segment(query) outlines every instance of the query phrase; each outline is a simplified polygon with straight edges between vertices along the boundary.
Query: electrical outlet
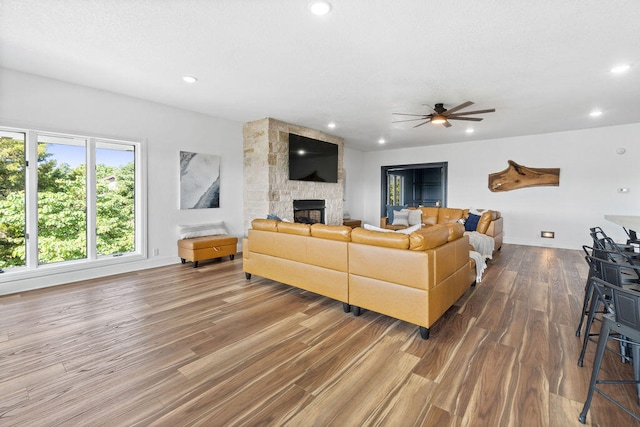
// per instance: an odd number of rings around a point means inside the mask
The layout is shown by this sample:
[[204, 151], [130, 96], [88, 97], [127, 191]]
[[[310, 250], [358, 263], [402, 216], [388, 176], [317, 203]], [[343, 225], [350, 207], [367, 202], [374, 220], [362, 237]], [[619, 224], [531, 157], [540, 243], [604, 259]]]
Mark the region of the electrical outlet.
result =
[[153, 251], [153, 255], [155, 256], [159, 256], [159, 249], [157, 248], [156, 247]]

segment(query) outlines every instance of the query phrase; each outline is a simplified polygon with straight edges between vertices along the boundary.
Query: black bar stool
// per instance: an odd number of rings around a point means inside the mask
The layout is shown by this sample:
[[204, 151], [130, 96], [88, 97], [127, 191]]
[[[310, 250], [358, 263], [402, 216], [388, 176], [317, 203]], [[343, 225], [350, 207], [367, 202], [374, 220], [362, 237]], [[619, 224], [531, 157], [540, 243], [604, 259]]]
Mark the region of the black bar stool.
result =
[[[589, 390], [583, 409], [578, 420], [585, 425], [586, 417], [595, 391], [624, 411], [640, 423], [640, 418], [609, 395], [598, 388], [598, 384], [636, 384], [638, 402], [640, 405], [640, 290], [636, 290], [628, 286], [620, 287], [595, 277], [592, 280], [595, 288], [600, 289], [600, 294], [609, 293], [613, 296], [614, 313], [604, 314], [602, 321], [602, 326], [599, 336], [593, 367]], [[607, 343], [612, 333], [616, 333], [621, 341], [631, 348], [634, 371], [634, 380], [600, 380], [598, 377]]]
[[[585, 291], [585, 295], [583, 305], [582, 317], [576, 333], [578, 337], [584, 319], [586, 306], [590, 302], [588, 310], [582, 349], [578, 361], [578, 366], [583, 366], [583, 362], [587, 347], [588, 341], [595, 341], [594, 337], [599, 334], [592, 334], [591, 329], [598, 313], [603, 313], [615, 306], [612, 296], [608, 288], [596, 287], [592, 279], [597, 278], [610, 284], [617, 287], [621, 287], [624, 285], [632, 285], [640, 290], [640, 266], [624, 264], [619, 261], [614, 262], [609, 259], [604, 259], [607, 255], [606, 251], [590, 248], [594, 253], [604, 257], [602, 259], [595, 256], [586, 255], [585, 258], [590, 267], [589, 278]], [[626, 346], [621, 346], [621, 353], [626, 357]], [[584, 247], [588, 254], [588, 247]]]

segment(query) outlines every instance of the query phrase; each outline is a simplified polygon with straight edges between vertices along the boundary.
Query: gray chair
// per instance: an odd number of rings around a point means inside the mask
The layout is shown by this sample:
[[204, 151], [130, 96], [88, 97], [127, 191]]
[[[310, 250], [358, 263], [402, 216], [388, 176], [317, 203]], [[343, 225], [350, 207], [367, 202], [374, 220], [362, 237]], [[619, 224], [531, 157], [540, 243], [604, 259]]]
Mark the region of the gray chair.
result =
[[[640, 291], [629, 286], [621, 287], [605, 281], [593, 276], [592, 281], [599, 297], [608, 293], [612, 296], [614, 309], [608, 308], [609, 313], [603, 316], [601, 329], [596, 350], [589, 390], [583, 409], [578, 420], [585, 425], [586, 418], [594, 393], [598, 393], [624, 411], [640, 423], [640, 417], [635, 414], [625, 407], [618, 401], [598, 387], [599, 384], [636, 384], [639, 405], [640, 403]], [[609, 349], [606, 342], [614, 335], [625, 345], [631, 348], [631, 355], [630, 359], [633, 363], [634, 379], [630, 380], [619, 379], [613, 380], [603, 380], [598, 378], [605, 350]]]

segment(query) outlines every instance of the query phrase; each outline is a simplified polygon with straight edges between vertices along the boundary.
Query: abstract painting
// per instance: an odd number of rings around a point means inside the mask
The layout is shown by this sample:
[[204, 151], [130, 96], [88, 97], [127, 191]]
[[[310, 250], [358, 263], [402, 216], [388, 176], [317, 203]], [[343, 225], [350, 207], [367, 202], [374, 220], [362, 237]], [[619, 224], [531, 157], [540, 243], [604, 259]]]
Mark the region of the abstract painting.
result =
[[220, 188], [220, 166], [221, 160], [220, 156], [205, 154], [180, 151], [180, 209], [194, 209], [219, 208]]

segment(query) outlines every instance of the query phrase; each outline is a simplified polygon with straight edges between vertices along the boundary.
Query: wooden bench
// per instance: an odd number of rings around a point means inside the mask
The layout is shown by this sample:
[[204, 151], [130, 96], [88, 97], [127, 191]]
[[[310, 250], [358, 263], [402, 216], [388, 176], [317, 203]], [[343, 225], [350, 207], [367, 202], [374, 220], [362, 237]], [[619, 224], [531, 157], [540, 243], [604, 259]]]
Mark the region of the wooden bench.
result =
[[198, 261], [202, 260], [218, 258], [225, 256], [230, 256], [230, 259], [233, 260], [237, 250], [237, 237], [225, 235], [212, 235], [178, 240], [178, 254], [183, 264], [188, 260], [194, 263], [194, 268], [198, 267]]

